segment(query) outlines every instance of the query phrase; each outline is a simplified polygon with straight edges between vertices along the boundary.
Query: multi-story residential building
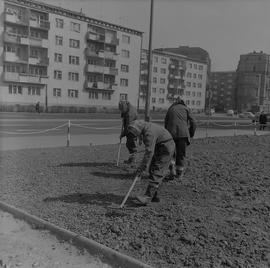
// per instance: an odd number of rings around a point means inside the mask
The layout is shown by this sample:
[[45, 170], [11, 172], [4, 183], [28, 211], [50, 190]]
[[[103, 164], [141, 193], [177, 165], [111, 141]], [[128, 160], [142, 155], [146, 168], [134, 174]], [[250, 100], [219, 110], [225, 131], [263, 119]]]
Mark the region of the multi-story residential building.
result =
[[[206, 64], [181, 55], [157, 49], [158, 50], [153, 50], [152, 57], [151, 87], [150, 98], [150, 107], [153, 109], [167, 109], [172, 104], [174, 99], [178, 97], [181, 97], [191, 109], [197, 112], [200, 112], [204, 110], [205, 102], [205, 94], [206, 84], [207, 68]], [[145, 104], [146, 91], [148, 90], [147, 77], [148, 79], [148, 54], [147, 50], [143, 50], [142, 53], [140, 86], [141, 84], [139, 108], [143, 108]]]
[[262, 52], [254, 52], [243, 55], [240, 55], [240, 58], [237, 69], [237, 79], [236, 100], [236, 104], [237, 110], [242, 111], [250, 110], [255, 112], [257, 111], [264, 110], [270, 113], [270, 55]]
[[0, 4], [0, 37], [0, 54], [4, 54], [0, 61], [0, 95], [1, 105], [30, 105], [40, 101], [41, 105], [49, 108], [49, 112], [58, 107], [72, 107], [76, 110], [89, 107], [117, 107], [119, 100], [127, 99], [136, 106], [139, 92], [140, 54], [142, 38], [142, 32], [88, 17], [83, 14], [43, 3], [29, 0], [2, 0]]
[[[236, 72], [234, 71], [221, 71], [217, 72], [211, 72], [210, 79], [210, 87], [212, 94], [212, 95], [210, 99], [210, 106], [211, 108], [215, 108], [215, 111], [219, 112], [223, 112], [228, 110], [231, 109], [235, 109], [235, 101], [236, 95], [235, 97], [236, 87]], [[209, 105], [209, 99], [207, 99], [207, 105]]]

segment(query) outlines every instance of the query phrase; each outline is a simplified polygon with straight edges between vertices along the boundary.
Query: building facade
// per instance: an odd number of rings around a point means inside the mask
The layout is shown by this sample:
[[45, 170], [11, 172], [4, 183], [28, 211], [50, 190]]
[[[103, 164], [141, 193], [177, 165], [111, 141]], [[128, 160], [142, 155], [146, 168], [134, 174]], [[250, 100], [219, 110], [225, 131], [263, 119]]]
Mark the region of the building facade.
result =
[[[189, 58], [185, 56], [157, 49], [152, 52], [151, 90], [150, 95], [150, 107], [152, 110], [161, 109], [167, 109], [177, 97], [181, 97], [192, 110], [196, 112], [200, 112], [204, 111], [205, 103], [205, 94], [206, 86], [207, 68], [206, 64]], [[143, 49], [141, 60], [140, 96], [139, 102], [139, 106], [142, 110], [145, 105], [146, 92], [148, 89], [148, 51]]]
[[2, 0], [0, 8], [1, 12], [0, 31], [0, 55], [4, 55], [0, 59], [0, 94], [1, 106], [16, 105], [32, 105], [39, 101], [43, 107], [50, 111], [61, 110], [68, 106], [70, 111], [94, 107], [117, 107], [119, 100], [126, 99], [136, 106], [139, 93], [140, 58], [142, 32], [87, 17], [83, 14], [39, 2], [27, 0]]
[[209, 102], [209, 98], [206, 99], [207, 104], [209, 107], [209, 103], [210, 104], [210, 108], [214, 108], [216, 112], [226, 112], [226, 111], [231, 109], [235, 109], [236, 87], [236, 72], [234, 71], [225, 71], [221, 72], [211, 72], [210, 79], [210, 89], [212, 93], [210, 97], [210, 103]]
[[263, 110], [270, 112], [270, 65], [270, 55], [262, 52], [254, 52], [242, 55], [241, 54], [237, 69], [237, 77], [236, 100], [236, 104], [237, 110], [242, 111], [251, 111], [255, 112]]

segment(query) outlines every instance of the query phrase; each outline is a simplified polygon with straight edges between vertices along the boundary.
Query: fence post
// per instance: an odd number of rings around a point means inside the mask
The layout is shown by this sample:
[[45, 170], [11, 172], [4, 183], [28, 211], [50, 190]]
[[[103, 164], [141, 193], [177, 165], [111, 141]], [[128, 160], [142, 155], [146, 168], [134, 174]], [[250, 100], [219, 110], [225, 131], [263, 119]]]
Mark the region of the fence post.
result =
[[234, 125], [234, 136], [236, 136], [236, 128], [237, 124], [235, 120]]
[[71, 146], [70, 145], [70, 119], [68, 122], [67, 135], [67, 147]]
[[254, 135], [257, 135], [256, 123], [256, 119], [254, 122]]

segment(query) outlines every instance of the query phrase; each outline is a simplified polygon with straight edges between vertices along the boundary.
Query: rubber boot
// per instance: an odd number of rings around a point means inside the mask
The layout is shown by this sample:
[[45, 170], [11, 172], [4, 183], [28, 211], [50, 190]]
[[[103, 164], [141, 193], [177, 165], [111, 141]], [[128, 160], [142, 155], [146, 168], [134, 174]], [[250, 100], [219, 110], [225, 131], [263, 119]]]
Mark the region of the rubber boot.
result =
[[133, 165], [137, 162], [136, 161], [135, 153], [131, 154], [130, 154], [128, 159], [124, 161], [124, 164], [128, 164]]
[[184, 167], [180, 166], [177, 166], [176, 169], [176, 179], [181, 180], [183, 177], [184, 171]]
[[[160, 202], [160, 198], [158, 196], [158, 191], [157, 189], [154, 193], [153, 197], [151, 201], [152, 202]], [[145, 193], [145, 195], [150, 196], [151, 194], [148, 186], [147, 189]]]
[[144, 195], [142, 196], [137, 196], [136, 198], [142, 205], [146, 205], [150, 203], [155, 195], [155, 194], [157, 191], [158, 187], [152, 185], [148, 185], [148, 186]]

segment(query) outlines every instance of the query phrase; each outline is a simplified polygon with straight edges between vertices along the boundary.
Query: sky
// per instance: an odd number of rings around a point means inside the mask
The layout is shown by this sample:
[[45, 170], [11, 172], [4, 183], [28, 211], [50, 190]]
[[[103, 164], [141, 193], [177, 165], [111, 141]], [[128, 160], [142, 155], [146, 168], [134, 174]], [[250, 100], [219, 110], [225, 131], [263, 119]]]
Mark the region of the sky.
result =
[[[262, 51], [270, 54], [270, 0], [154, 0], [154, 7], [152, 45], [153, 48], [169, 47], [177, 47], [181, 45], [194, 46], [198, 46], [208, 51], [212, 62], [212, 71], [227, 71], [236, 69], [241, 54], [245, 54], [255, 51]], [[150, 7], [151, 0], [43, 0], [44, 2], [75, 11], [83, 11], [87, 16], [132, 28], [144, 32], [143, 39], [143, 48], [148, 48], [149, 37]]]

